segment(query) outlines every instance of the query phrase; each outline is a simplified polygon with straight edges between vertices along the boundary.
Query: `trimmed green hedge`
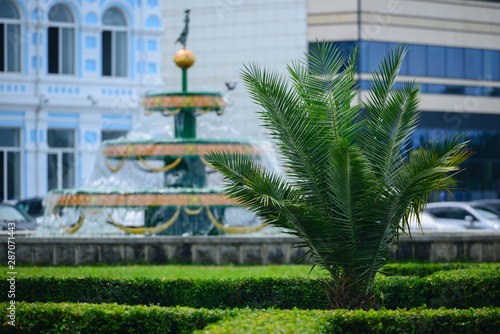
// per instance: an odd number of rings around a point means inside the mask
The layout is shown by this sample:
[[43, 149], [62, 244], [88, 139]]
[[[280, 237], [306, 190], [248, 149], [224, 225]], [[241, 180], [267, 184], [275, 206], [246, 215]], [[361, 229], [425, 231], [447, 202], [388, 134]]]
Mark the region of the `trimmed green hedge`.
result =
[[407, 308], [425, 306], [431, 308], [436, 308], [443, 307], [454, 308], [485, 307], [489, 306], [496, 307], [500, 306], [500, 271], [496, 269], [462, 269], [460, 270], [444, 271], [438, 272], [426, 277], [406, 276], [378, 277], [375, 288], [379, 303], [386, 308], [390, 309], [401, 308]]
[[[195, 330], [204, 328], [207, 324], [215, 322], [234, 313], [232, 311], [183, 308], [182, 307], [168, 308], [153, 306], [131, 306], [111, 304], [100, 305], [92, 304], [56, 304], [50, 303], [44, 304], [36, 303], [32, 304], [24, 303], [17, 303], [15, 317], [16, 327], [9, 325], [7, 321], [0, 324], [0, 332], [5, 333], [136, 333], [191, 333]], [[1, 309], [7, 309], [7, 303], [2, 303]]]
[[[323, 291], [319, 288], [317, 279], [301, 277], [284, 278], [264, 277], [254, 277], [238, 279], [164, 279], [136, 278], [64, 277], [17, 276], [16, 281], [16, 300], [30, 302], [63, 302], [114, 303], [130, 305], [149, 304], [164, 306], [182, 306], [198, 308], [233, 308], [237, 307], [264, 308], [274, 307], [284, 309], [289, 309], [297, 307], [308, 309], [318, 308], [325, 309], [329, 308], [329, 303]], [[7, 291], [7, 280], [0, 280], [0, 289]], [[7, 294], [0, 294], [0, 302], [7, 301]]]
[[294, 309], [285, 311], [273, 310], [267, 310], [248, 312], [240, 312], [233, 318], [228, 318], [212, 324], [194, 333], [217, 334], [277, 333], [299, 333], [303, 334], [316, 333], [431, 333], [462, 333], [466, 334], [477, 333], [497, 332], [500, 327], [500, 309], [483, 308], [484, 309], [453, 310], [442, 309], [436, 310], [419, 309], [415, 310], [406, 310], [356, 311], [306, 311]]
[[328, 323], [328, 311], [310, 310], [300, 310], [296, 309], [288, 310], [277, 310], [273, 309], [261, 310], [254, 310], [242, 309], [235, 312], [235, 317], [229, 317], [215, 323], [210, 324], [206, 328], [193, 332], [199, 334], [237, 334], [260, 333], [296, 333], [305, 334], [324, 333], [325, 328]]
[[[40, 304], [16, 303], [16, 327], [11, 326], [6, 322], [0, 324], [0, 332], [5, 333], [170, 333], [211, 333], [215, 334], [260, 333], [389, 333], [495, 333], [500, 327], [500, 308], [490, 308], [459, 310], [440, 309], [436, 310], [427, 309], [366, 311], [350, 311], [344, 310], [328, 311], [314, 310], [310, 311], [294, 309], [290, 310], [278, 310], [274, 309], [260, 310], [245, 309], [221, 310], [194, 309], [181, 307], [169, 308], [154, 306], [127, 306], [112, 304]], [[2, 303], [1, 308], [6, 310], [7, 304]]]
[[[65, 302], [114, 303], [131, 305], [148, 304], [163, 306], [182, 306], [198, 308], [270, 308], [291, 309], [295, 307], [302, 309], [328, 309], [330, 305], [316, 278], [292, 277], [294, 278], [255, 277], [239, 279], [151, 279], [147, 278], [127, 279], [115, 279], [96, 277], [42, 277], [20, 276], [16, 278], [16, 300], [31, 302]], [[500, 270], [491, 269], [455, 270], [444, 272], [438, 272], [426, 277], [407, 276], [377, 277], [375, 291], [376, 300], [382, 306], [389, 309], [420, 307], [439, 308], [500, 307]], [[8, 282], [0, 279], [0, 289], [7, 291]], [[7, 301], [7, 294], [0, 294], [0, 302]]]
[[349, 312], [343, 311], [332, 312], [333, 314], [328, 317], [328, 322], [325, 329], [326, 333], [431, 333], [435, 334], [462, 333], [466, 334], [473, 333], [477, 333], [496, 332], [500, 326], [500, 309], [496, 308], [484, 308], [480, 309], [454, 310], [445, 309], [431, 310], [433, 309], [402, 310], [360, 311], [353, 311]]
[[397, 275], [404, 276], [417, 275], [415, 276], [424, 277], [439, 271], [445, 271], [461, 269], [482, 270], [495, 270], [500, 271], [500, 263], [468, 263], [453, 262], [449, 263], [394, 263], [384, 266], [381, 271], [384, 275], [391, 276]]

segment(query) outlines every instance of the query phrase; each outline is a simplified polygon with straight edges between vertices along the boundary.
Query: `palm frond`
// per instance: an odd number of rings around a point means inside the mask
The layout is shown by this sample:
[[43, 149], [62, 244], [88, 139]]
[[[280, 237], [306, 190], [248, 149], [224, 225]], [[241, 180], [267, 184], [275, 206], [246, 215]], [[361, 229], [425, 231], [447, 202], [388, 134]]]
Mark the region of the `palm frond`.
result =
[[262, 109], [260, 116], [283, 159], [285, 177], [265, 169], [247, 156], [213, 152], [209, 156], [209, 162], [226, 177], [225, 193], [268, 224], [288, 229], [290, 234], [300, 238], [299, 246], [307, 246], [316, 266], [329, 272], [331, 279], [323, 281], [333, 304], [341, 306], [351, 303], [361, 306], [373, 289], [374, 275], [389, 260], [390, 246], [412, 215], [418, 217], [432, 190], [446, 188], [451, 182], [450, 176], [459, 171], [459, 165], [470, 156], [463, 134], [446, 137], [442, 142], [432, 142], [416, 151], [410, 151], [410, 139], [418, 124], [420, 87], [413, 81], [395, 87], [397, 75], [407, 48], [400, 45], [384, 59], [372, 78], [367, 101], [357, 105], [353, 103], [358, 93], [355, 72], [356, 52], [347, 62], [330, 43], [322, 42], [312, 47], [303, 61], [292, 63], [288, 68], [291, 84], [282, 76], [253, 64], [246, 65], [241, 75], [252, 98]]

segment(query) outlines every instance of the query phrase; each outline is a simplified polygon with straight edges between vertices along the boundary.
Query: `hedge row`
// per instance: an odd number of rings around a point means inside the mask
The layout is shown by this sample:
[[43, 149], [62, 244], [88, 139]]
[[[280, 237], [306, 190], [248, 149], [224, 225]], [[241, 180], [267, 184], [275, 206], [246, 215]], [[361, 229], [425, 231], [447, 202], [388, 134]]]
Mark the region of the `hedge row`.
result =
[[[329, 309], [329, 303], [316, 278], [294, 277], [256, 277], [237, 279], [171, 279], [79, 277], [41, 277], [21, 276], [16, 278], [16, 300], [31, 302], [68, 302], [113, 303], [132, 305], [149, 304], [164, 306], [182, 306], [198, 308], [233, 308], [238, 307], [291, 309], [295, 307], [302, 309]], [[496, 270], [473, 270], [469, 269], [444, 272], [438, 272], [426, 277], [407, 276], [378, 277], [376, 282], [375, 297], [381, 306], [390, 309], [426, 306], [430, 308], [449, 307], [447, 308], [494, 307], [500, 306], [500, 272]], [[7, 292], [9, 282], [2, 278], [0, 288]], [[0, 294], [0, 302], [7, 301], [7, 294]]]
[[500, 270], [491, 269], [466, 269], [447, 271], [440, 271], [426, 277], [406, 276], [378, 277], [375, 288], [378, 299], [382, 306], [389, 309], [418, 307], [425, 306], [429, 308], [436, 308], [443, 307], [464, 309], [471, 307], [475, 308], [492, 306], [495, 307], [500, 306]]
[[[42, 304], [16, 303], [15, 308], [15, 327], [9, 324], [10, 319], [0, 324], [0, 332], [5, 333], [107, 333], [191, 333], [195, 330], [204, 328], [208, 324], [232, 315], [233, 311], [184, 308], [183, 307], [167, 308], [155, 306], [132, 306], [112, 304], [56, 304], [52, 303]], [[0, 309], [5, 310], [10, 304], [2, 303]]]
[[[346, 333], [479, 333], [496, 332], [500, 326], [500, 308], [490, 308], [459, 310], [440, 309], [436, 310], [427, 309], [366, 311], [324, 311], [316, 310], [308, 311], [295, 309], [289, 310], [254, 310], [248, 309], [218, 310], [196, 309], [178, 307], [166, 308], [155, 306], [127, 306], [112, 304], [39, 304], [17, 303], [16, 308], [16, 328], [5, 322], [0, 325], [0, 332], [5, 333], [168, 333], [211, 333], [215, 334], [232, 333]], [[8, 306], [5, 303], [0, 305], [4, 309]]]
[[418, 309], [406, 310], [356, 311], [306, 311], [294, 309], [285, 311], [273, 310], [264, 310], [249, 312], [240, 312], [235, 317], [226, 319], [209, 325], [202, 330], [198, 330], [194, 333], [217, 334], [277, 333], [300, 333], [304, 334], [315, 333], [428, 333], [438, 334], [443, 333], [496, 333], [500, 327], [500, 308], [484, 308], [482, 309], [454, 310], [443, 309], [435, 310]]
[[[302, 277], [290, 278], [254, 277], [238, 279], [179, 279], [133, 278], [69, 277], [18, 276], [16, 280], [16, 300], [30, 302], [63, 302], [112, 303], [135, 305], [183, 306], [197, 308], [234, 308], [238, 307], [263, 308], [277, 307], [283, 309], [289, 309], [296, 306], [305, 309], [311, 309], [316, 308], [327, 309], [329, 304], [323, 291], [319, 288], [317, 279]], [[0, 279], [0, 289], [7, 289], [8, 282]], [[0, 294], [0, 302], [7, 301], [7, 294]]]
[[381, 272], [387, 276], [392, 276], [396, 275], [405, 276], [415, 275], [421, 277], [427, 276], [439, 271], [445, 271], [461, 269], [468, 269], [475, 270], [479, 269], [484, 270], [495, 270], [500, 271], [500, 263], [470, 263], [452, 262], [450, 263], [395, 263], [389, 264], [382, 268]]

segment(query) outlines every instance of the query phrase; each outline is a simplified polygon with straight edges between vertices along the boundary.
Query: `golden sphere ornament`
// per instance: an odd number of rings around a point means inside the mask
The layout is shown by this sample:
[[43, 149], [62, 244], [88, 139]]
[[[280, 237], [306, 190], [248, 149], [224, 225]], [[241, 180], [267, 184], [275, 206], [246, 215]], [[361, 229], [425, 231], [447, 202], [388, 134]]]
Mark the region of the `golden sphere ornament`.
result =
[[177, 65], [177, 66], [183, 69], [187, 69], [193, 65], [195, 63], [196, 59], [195, 55], [189, 50], [187, 49], [181, 49], [175, 53], [173, 60]]

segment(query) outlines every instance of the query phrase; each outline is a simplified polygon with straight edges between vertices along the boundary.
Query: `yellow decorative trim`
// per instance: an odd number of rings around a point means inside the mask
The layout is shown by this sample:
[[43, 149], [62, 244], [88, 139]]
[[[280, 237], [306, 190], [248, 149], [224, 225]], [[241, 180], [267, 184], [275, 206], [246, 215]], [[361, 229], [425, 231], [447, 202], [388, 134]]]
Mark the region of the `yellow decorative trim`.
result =
[[101, 209], [94, 210], [89, 208], [87, 208], [87, 211], [91, 214], [97, 214], [101, 212]]
[[116, 167], [111, 166], [109, 163], [107, 158], [106, 157], [105, 162], [109, 169], [114, 173], [118, 172], [123, 166], [125, 161], [125, 157], [124, 156], [121, 160], [120, 164]]
[[206, 114], [212, 111], [211, 110], [211, 109], [195, 108], [194, 108], [196, 113], [201, 114]]
[[146, 108], [145, 113], [145, 115], [148, 116], [152, 114], [154, 112], [151, 110], [147, 110]]
[[153, 101], [153, 106], [156, 107], [161, 107], [162, 105], [162, 97], [155, 97]]
[[141, 162], [143, 164], [151, 170], [155, 171], [156, 172], [162, 172], [170, 170], [174, 168], [182, 161], [182, 157], [178, 157], [175, 161], [170, 164], [160, 168], [155, 167], [149, 164], [140, 156], [138, 156], [138, 158]]
[[213, 166], [203, 157], [205, 156], [201, 156], [199, 157], [201, 162], [206, 166], [212, 169], [213, 169]]
[[73, 234], [77, 232], [81, 227], [83, 224], [85, 218], [85, 214], [83, 211], [77, 223], [71, 226], [67, 227], [61, 224], [57, 215], [57, 213], [55, 209], [53, 209], [52, 212], [53, 213], [58, 224], [61, 230], [68, 234]]
[[173, 216], [167, 221], [157, 226], [153, 227], [129, 227], [118, 224], [106, 210], [106, 212], [113, 225], [118, 228], [126, 232], [133, 234], [152, 234], [160, 232], [165, 230], [169, 228], [178, 218], [180, 213], [181, 207], [179, 206]]
[[186, 207], [183, 208], [185, 212], [189, 215], [197, 215], [201, 213], [203, 209], [203, 207], [198, 207], [200, 208], [196, 209], [193, 210]]
[[168, 113], [170, 115], [175, 115], [180, 113], [181, 109], [182, 108], [178, 108], [173, 110], [165, 109], [163, 111]]
[[189, 195], [188, 198], [188, 205], [191, 206], [200, 206], [201, 204], [201, 196], [199, 195]]
[[131, 145], [128, 145], [126, 149], [126, 155], [129, 156], [134, 156], [135, 154], [135, 146]]
[[255, 232], [260, 230], [265, 226], [263, 225], [256, 226], [250, 227], [234, 227], [226, 226], [219, 222], [213, 215], [208, 206], [206, 206], [206, 209], [207, 215], [210, 221], [219, 229], [225, 232], [230, 233], [240, 234], [245, 233], [250, 233]]
[[197, 147], [196, 144], [187, 144], [184, 146], [185, 154], [188, 155], [196, 155], [197, 151]]

